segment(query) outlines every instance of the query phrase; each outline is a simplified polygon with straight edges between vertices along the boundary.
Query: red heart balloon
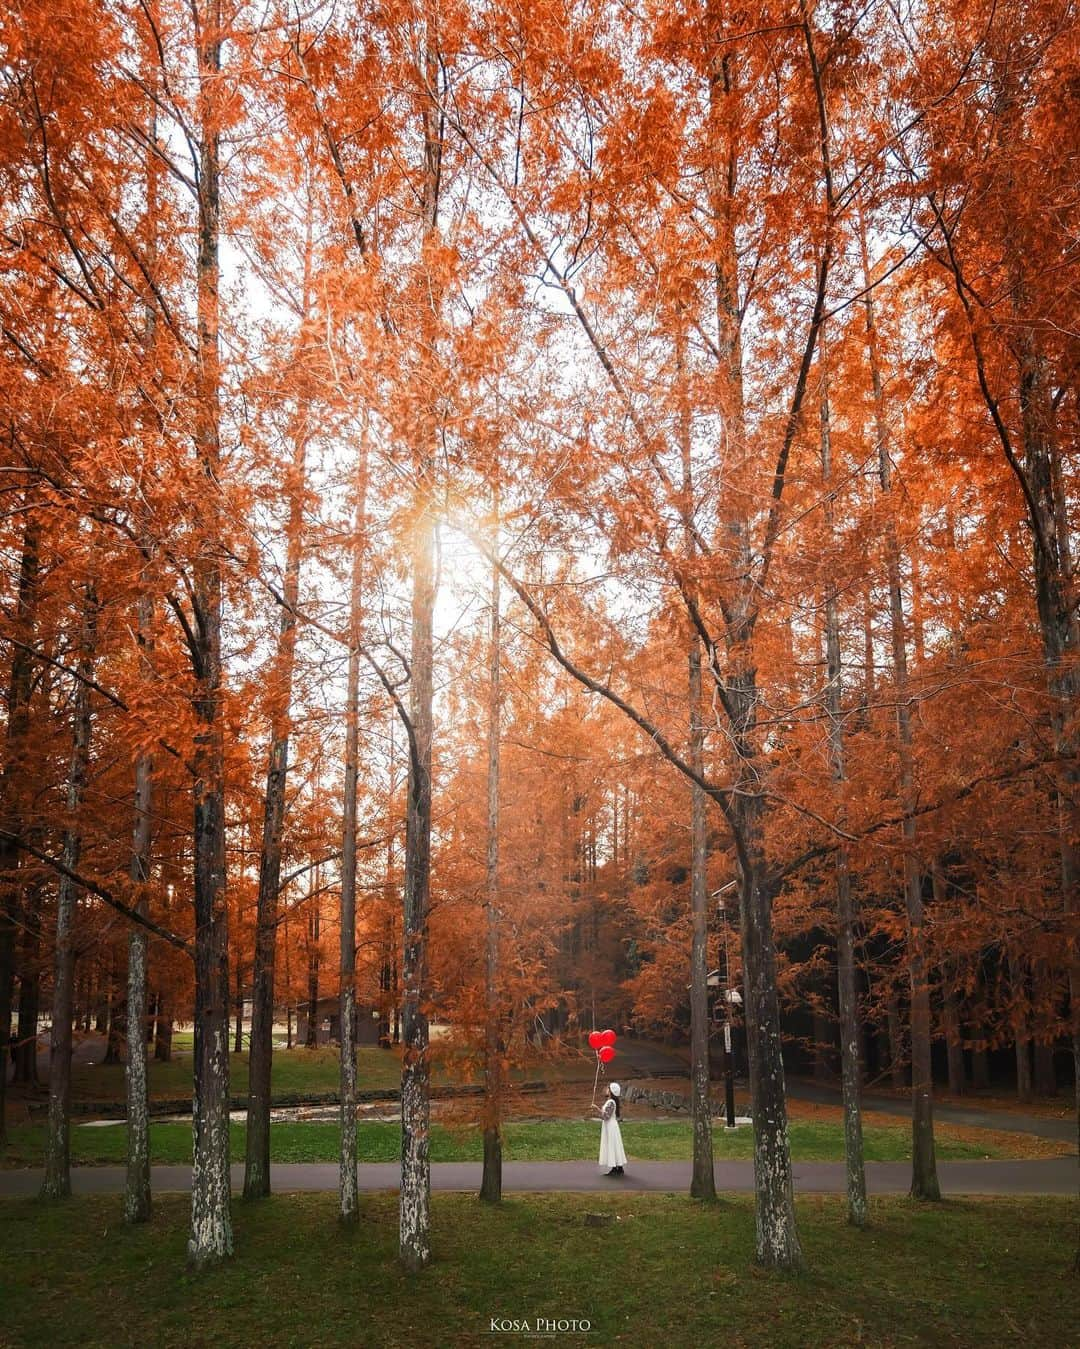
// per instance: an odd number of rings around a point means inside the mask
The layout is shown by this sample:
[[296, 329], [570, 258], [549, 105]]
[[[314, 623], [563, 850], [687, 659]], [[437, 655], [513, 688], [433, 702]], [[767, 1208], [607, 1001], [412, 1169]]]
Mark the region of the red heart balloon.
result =
[[599, 1042], [601, 1046], [613, 1046], [617, 1038], [616, 1034], [612, 1029], [607, 1029], [600, 1033], [600, 1040]]
[[603, 1042], [601, 1032], [594, 1030], [588, 1035], [588, 1043], [591, 1048], [598, 1049], [602, 1046]]
[[615, 1056], [615, 1049], [609, 1045], [605, 1045], [597, 1051], [600, 1061], [605, 1064], [610, 1062]]

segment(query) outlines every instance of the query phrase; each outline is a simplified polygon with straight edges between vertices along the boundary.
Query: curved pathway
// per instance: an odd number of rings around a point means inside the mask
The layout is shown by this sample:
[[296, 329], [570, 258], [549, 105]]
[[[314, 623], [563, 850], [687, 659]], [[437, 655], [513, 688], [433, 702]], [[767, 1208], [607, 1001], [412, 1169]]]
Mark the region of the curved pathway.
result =
[[[690, 1162], [630, 1162], [625, 1177], [607, 1179], [592, 1162], [573, 1162], [507, 1162], [503, 1169], [503, 1189], [509, 1192], [688, 1192], [691, 1173]], [[1048, 1159], [939, 1162], [937, 1171], [944, 1195], [1076, 1195], [1080, 1173], [1074, 1157]], [[338, 1164], [273, 1164], [272, 1187], [279, 1193], [337, 1191]], [[795, 1189], [802, 1193], [844, 1193], [844, 1165], [836, 1162], [794, 1162]], [[78, 1194], [103, 1194], [123, 1192], [125, 1168], [104, 1166], [72, 1168], [73, 1191]], [[467, 1192], [480, 1189], [481, 1163], [434, 1163], [431, 1168], [431, 1183], [434, 1190]], [[908, 1162], [880, 1162], [866, 1164], [868, 1186], [871, 1194], [907, 1194], [912, 1173]], [[39, 1192], [42, 1174], [38, 1169], [0, 1170], [0, 1198], [29, 1197]], [[721, 1162], [714, 1167], [718, 1192], [753, 1192], [751, 1162]], [[359, 1167], [359, 1188], [368, 1191], [397, 1190], [400, 1171], [398, 1163], [365, 1163]], [[191, 1169], [184, 1166], [154, 1166], [151, 1185], [157, 1193], [190, 1191]], [[243, 1166], [232, 1166], [233, 1189], [242, 1188]]]
[[[933, 1106], [934, 1120], [970, 1127], [1025, 1134], [1075, 1143], [1077, 1139], [1076, 1113], [1063, 1104], [1061, 1117], [1031, 1115], [1018, 1111], [972, 1105], [943, 1104], [935, 1100]], [[835, 1106], [842, 1105], [840, 1089], [829, 1084], [812, 1083], [802, 1079], [787, 1079], [786, 1088], [788, 1098]], [[863, 1110], [911, 1119], [911, 1099], [864, 1092], [860, 1097]]]

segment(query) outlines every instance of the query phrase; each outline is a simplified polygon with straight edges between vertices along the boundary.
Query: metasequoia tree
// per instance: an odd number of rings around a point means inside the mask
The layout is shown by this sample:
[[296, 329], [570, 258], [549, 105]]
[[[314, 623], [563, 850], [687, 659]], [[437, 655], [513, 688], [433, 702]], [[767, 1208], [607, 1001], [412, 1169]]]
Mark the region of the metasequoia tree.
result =
[[368, 467], [367, 425], [362, 430], [357, 466], [349, 596], [349, 648], [347, 678], [340, 928], [340, 1060], [341, 1142], [339, 1192], [341, 1219], [353, 1222], [358, 1216], [356, 1137], [357, 1069], [356, 1064], [356, 956], [357, 816], [359, 773], [359, 707]]
[[[841, 843], [835, 862], [838, 997], [840, 1030], [841, 1076], [844, 1108], [846, 1183], [849, 1222], [863, 1227], [868, 1219], [860, 1098], [862, 1070], [855, 947], [857, 932], [848, 847]], [[831, 576], [826, 584], [824, 615], [826, 659], [825, 705], [827, 710], [830, 759], [834, 779], [841, 784], [846, 774], [843, 716], [843, 683], [838, 586]], [[831, 536], [835, 529], [832, 493], [834, 478], [827, 347], [823, 328], [819, 350], [821, 482], [825, 528]]]
[[[270, 1192], [270, 1107], [276, 947], [290, 742], [290, 722], [296, 654], [296, 614], [304, 540], [304, 511], [307, 500], [306, 463], [319, 389], [317, 351], [312, 335], [318, 322], [315, 310], [314, 205], [309, 181], [298, 208], [303, 220], [296, 291], [289, 296], [298, 328], [292, 359], [266, 381], [286, 405], [283, 432], [291, 456], [285, 475], [288, 515], [285, 524], [286, 545], [277, 642], [269, 688], [269, 743], [260, 853], [255, 942], [252, 971], [252, 1016], [244, 1193], [247, 1198], [262, 1197]], [[275, 281], [279, 294], [286, 281], [280, 255], [283, 208], [277, 205]]]
[[[15, 645], [9, 665], [3, 769], [0, 775], [0, 871], [4, 885], [3, 902], [0, 912], [0, 1047], [6, 1055], [11, 1033], [11, 1013], [16, 935], [18, 919], [16, 869], [19, 858], [18, 840], [22, 831], [20, 803], [26, 773], [25, 754], [33, 671], [32, 657], [40, 562], [41, 528], [33, 509], [26, 511], [23, 528], [15, 616]], [[0, 1076], [0, 1140], [6, 1141], [6, 1095], [7, 1075], [6, 1068]]]
[[[72, 936], [77, 889], [72, 876], [61, 875], [58, 888], [55, 947], [56, 952], [50, 1045], [49, 1112], [42, 1197], [56, 1199], [70, 1196], [70, 1111], [74, 954]], [[97, 636], [98, 596], [89, 586], [84, 597], [79, 644], [79, 656], [72, 722], [72, 744], [66, 803], [69, 820], [64, 830], [61, 856], [65, 868], [73, 873], [79, 866], [83, 838], [77, 817], [85, 787], [90, 756], [91, 722], [90, 689]]]
[[[923, 62], [946, 59], [947, 45], [977, 30], [981, 40], [968, 78], [981, 97], [942, 106], [934, 125], [956, 118], [958, 135], [924, 137], [908, 148], [908, 164], [924, 155], [925, 172], [912, 171], [913, 184], [923, 197], [929, 256], [950, 288], [957, 340], [966, 339], [974, 383], [1023, 507], [1032, 542], [1032, 586], [1045, 663], [1051, 741], [1061, 763], [1053, 791], [1058, 812], [1062, 924], [1074, 951], [1068, 968], [1075, 1068], [1080, 1068], [1080, 981], [1074, 933], [1078, 907], [1077, 822], [1075, 807], [1077, 617], [1074, 590], [1068, 452], [1075, 440], [1066, 413], [1076, 395], [1074, 340], [1069, 335], [1067, 278], [1076, 267], [1069, 226], [1075, 211], [1062, 203], [1064, 165], [1051, 147], [1072, 138], [1076, 109], [1057, 94], [1075, 73], [1075, 54], [1066, 37], [1070, 28], [1060, 5], [1019, 4], [1002, 11], [948, 12], [920, 46], [911, 84], [921, 89]], [[958, 155], [961, 143], [975, 147], [975, 159]], [[1080, 1074], [1078, 1070], [1077, 1122], [1080, 1145]]]
[[[501, 1012], [498, 991], [499, 967], [499, 851], [501, 687], [501, 599], [498, 567], [492, 567], [488, 702], [485, 879], [485, 942], [484, 987], [485, 992], [483, 1164], [480, 1198], [487, 1202], [499, 1202], [502, 1194], [502, 1141], [500, 1128], [503, 1040], [500, 1030]], [[496, 498], [495, 523], [495, 548], [498, 552], [498, 515]]]
[[[128, 1036], [125, 1074], [127, 1097], [128, 1159], [125, 1192], [125, 1220], [132, 1223], [148, 1221], [151, 1207], [147, 1051], [147, 935], [144, 927], [134, 924], [129, 935], [127, 1001]], [[136, 752], [134, 775], [134, 819], [131, 852], [130, 877], [138, 909], [145, 918], [149, 907], [147, 891], [151, 877], [152, 808], [153, 800], [153, 756], [142, 746]], [[153, 649], [154, 606], [150, 594], [142, 594], [137, 601], [137, 640], [142, 649]], [[146, 677], [149, 672], [145, 667], [141, 673]]]
[[940, 1198], [935, 1159], [932, 1110], [930, 986], [927, 965], [922, 872], [916, 850], [916, 790], [911, 719], [907, 629], [901, 575], [901, 553], [892, 511], [893, 478], [892, 453], [879, 353], [864, 220], [859, 218], [859, 237], [863, 274], [867, 350], [873, 393], [875, 449], [880, 487], [885, 500], [885, 553], [889, 602], [889, 626], [893, 684], [896, 703], [897, 737], [904, 844], [904, 902], [907, 921], [907, 958], [911, 996], [912, 1130], [912, 1197], [933, 1200]]
[[[551, 651], [571, 674], [624, 709], [674, 763], [721, 808], [738, 858], [755, 1140], [758, 1259], [787, 1267], [801, 1261], [793, 1214], [771, 915], [778, 880], [765, 860], [759, 696], [753, 644], [781, 523], [780, 503], [824, 307], [833, 243], [834, 203], [826, 101], [813, 27], [805, 12], [794, 29], [805, 65], [802, 94], [809, 92], [809, 144], [817, 138], [825, 200], [818, 260], [811, 279], [811, 310], [762, 508], [747, 510], [745, 502], [760, 500], [752, 480], [762, 469], [746, 419], [742, 364], [742, 301], [735, 239], [742, 88], [733, 75], [722, 17], [710, 11], [695, 22], [683, 17], [652, 36], [650, 75], [665, 60], [685, 75], [687, 90], [704, 99], [695, 124], [672, 117], [673, 89], [652, 99], [662, 152], [639, 139], [633, 156], [625, 153], [641, 129], [627, 107], [622, 122], [608, 111], [614, 95], [610, 70], [616, 59], [578, 69], [568, 51], [559, 51], [567, 69], [558, 69], [540, 46], [553, 38], [543, 27], [514, 36], [529, 58], [507, 74], [512, 87], [542, 88], [548, 106], [580, 102], [624, 153], [616, 160], [605, 154], [607, 173], [597, 183], [570, 143], [562, 192], [552, 194], [546, 177], [527, 176], [522, 190], [487, 149], [471, 143], [572, 312], [605, 372], [617, 407], [637, 446], [618, 490], [631, 492], [638, 530], [613, 499], [608, 504], [624, 533], [659, 551], [702, 642], [731, 752], [732, 787], [694, 769], [656, 725], [606, 683], [593, 677], [565, 651], [539, 599], [519, 581], [514, 586], [541, 627]], [[630, 372], [606, 341], [575, 291], [570, 264], [544, 241], [542, 218], [556, 217], [561, 235], [587, 233], [594, 209], [604, 212], [607, 229], [601, 247], [625, 273], [664, 279], [658, 238], [643, 240], [641, 226], [629, 225], [614, 195], [636, 193], [652, 213], [683, 189], [657, 172], [659, 163], [695, 165], [706, 185], [713, 265], [699, 280], [712, 294], [716, 336], [703, 335], [704, 350], [715, 362], [712, 386], [718, 393], [711, 411], [722, 427], [727, 472], [745, 495], [734, 497], [719, 521], [716, 546], [695, 530], [701, 562], [692, 572], [669, 544], [665, 512], [679, 505], [658, 430], [635, 398]], [[561, 159], [567, 134], [557, 119], [551, 127], [539, 123], [534, 155]], [[721, 628], [713, 630], [705, 568], [737, 578], [718, 593]], [[621, 97], [639, 84], [639, 73], [629, 61]], [[679, 141], [688, 123], [698, 138]], [[569, 18], [562, 47], [577, 27]], [[522, 153], [519, 140], [510, 142], [514, 157]], [[568, 204], [553, 214], [551, 199]], [[789, 69], [793, 57], [785, 48], [782, 60]], [[637, 168], [647, 148], [646, 172]]]

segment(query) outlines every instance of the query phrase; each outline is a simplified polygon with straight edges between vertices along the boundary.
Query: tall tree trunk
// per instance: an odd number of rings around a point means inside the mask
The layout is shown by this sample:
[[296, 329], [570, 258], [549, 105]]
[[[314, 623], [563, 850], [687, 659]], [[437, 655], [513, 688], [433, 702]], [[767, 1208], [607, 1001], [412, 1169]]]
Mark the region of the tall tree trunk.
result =
[[[691, 1059], [691, 1116], [693, 1147], [690, 1197], [708, 1202], [716, 1199], [713, 1153], [712, 1118], [709, 1090], [711, 1077], [708, 984], [708, 910], [706, 793], [697, 783], [690, 784], [690, 898], [691, 922], [690, 984]], [[679, 381], [679, 435], [682, 469], [681, 493], [686, 555], [692, 567], [696, 552], [693, 523], [695, 510], [692, 453], [692, 432], [689, 401], [685, 391], [685, 336], [679, 314], [676, 331], [676, 358]], [[700, 640], [695, 633], [690, 639], [687, 682], [690, 766], [700, 775], [704, 769], [704, 726], [702, 718], [702, 677]]]
[[908, 668], [899, 543], [892, 514], [892, 471], [865, 226], [861, 212], [859, 222], [861, 256], [865, 287], [866, 335], [874, 401], [877, 462], [881, 491], [886, 500], [885, 542], [888, 579], [891, 644], [900, 772], [905, 910], [907, 921], [907, 956], [911, 993], [912, 1130], [912, 1197], [927, 1200], [941, 1199], [937, 1176], [933, 1129], [931, 1052], [932, 1030], [929, 981], [925, 951], [925, 932], [922, 875], [916, 850], [914, 753], [910, 715]]
[[[484, 1075], [483, 1163], [480, 1199], [490, 1203], [500, 1202], [502, 1193], [501, 1095], [502, 1091], [500, 1013], [498, 985], [499, 889], [498, 881], [501, 691], [500, 575], [497, 567], [493, 566], [491, 581], [491, 630], [489, 666], [485, 936], [485, 1020]], [[499, 549], [497, 524], [494, 551]]]
[[7, 1143], [6, 1112], [7, 1061], [9, 1052], [17, 925], [19, 916], [18, 885], [15, 873], [20, 858], [18, 845], [22, 827], [19, 792], [25, 779], [25, 758], [33, 674], [31, 654], [36, 624], [41, 541], [41, 529], [32, 509], [28, 510], [24, 527], [15, 623], [21, 645], [13, 649], [8, 690], [3, 770], [0, 779], [0, 953], [0, 1063], [0, 1143]]
[[[866, 1226], [868, 1218], [861, 1111], [860, 1030], [855, 953], [857, 915], [850, 877], [848, 849], [843, 843], [837, 852], [836, 873], [837, 919], [837, 975], [848, 1221], [858, 1227]], [[842, 667], [837, 587], [830, 584], [825, 603], [826, 669], [827, 677], [825, 703], [828, 716], [830, 758], [834, 780], [841, 785], [845, 778]], [[822, 463], [822, 493], [825, 504], [825, 521], [830, 537], [834, 536], [832, 452], [827, 353], [824, 330], [821, 337], [822, 387], [820, 410], [820, 439]]]
[[340, 1048], [340, 1105], [341, 1139], [339, 1163], [339, 1210], [342, 1221], [355, 1222], [359, 1215], [356, 1126], [357, 1106], [356, 1013], [356, 843], [359, 758], [359, 680], [363, 611], [364, 555], [366, 544], [366, 500], [368, 465], [367, 427], [363, 429], [358, 465], [350, 584], [349, 643], [346, 701], [346, 730], [340, 924], [340, 988], [339, 992]]
[[236, 955], [236, 960], [234, 980], [234, 1001], [235, 1023], [234, 1053], [239, 1054], [243, 1052], [243, 1010], [244, 1006], [243, 989], [243, 972], [239, 949]]
[[[149, 1126], [148, 1045], [155, 1022], [148, 1006], [148, 955], [146, 930], [134, 923], [129, 931], [127, 985], [129, 1037], [126, 1070], [127, 1167], [124, 1204], [125, 1221], [130, 1225], [148, 1221], [151, 1213]], [[153, 771], [152, 757], [141, 748], [137, 752], [134, 773], [134, 817], [130, 871], [136, 911], [148, 917], [148, 888], [151, 867]], [[158, 261], [159, 165], [156, 153], [157, 127], [157, 103], [151, 98], [148, 112], [147, 141], [148, 149], [145, 160], [145, 190], [146, 269], [151, 277], [156, 273]], [[148, 655], [153, 648], [154, 607], [147, 576], [137, 604], [137, 641], [140, 651], [140, 672], [149, 679], [154, 672]], [[148, 21], [141, 34], [143, 74], [157, 93], [159, 67], [156, 60], [155, 41], [159, 16], [157, 0], [150, 0], [145, 14]], [[144, 306], [144, 347], [149, 358], [156, 333], [156, 309], [149, 296]]]
[[308, 928], [308, 1014], [305, 1047], [311, 1049], [317, 1048], [318, 1043], [319, 1017], [318, 1007], [319, 993], [320, 954], [319, 946], [320, 930], [319, 869], [316, 865], [314, 873], [314, 899], [309, 899], [307, 916]]
[[[132, 1224], [148, 1221], [151, 1211], [147, 1044], [147, 930], [134, 923], [129, 933], [127, 998], [129, 1027], [126, 1071], [128, 1156], [124, 1206], [125, 1221]], [[130, 869], [137, 911], [145, 917], [148, 913], [147, 887], [150, 876], [152, 820], [152, 758], [140, 750], [135, 763], [134, 823]], [[138, 625], [140, 645], [145, 652], [152, 639], [153, 605], [147, 593], [138, 601]]]
[[1028, 1013], [1028, 991], [1025, 965], [1023, 959], [1010, 954], [1008, 961], [1013, 1007], [1013, 1022], [1016, 1069], [1016, 1088], [1018, 1100], [1024, 1103], [1031, 1102], [1033, 1092], [1031, 1042]]
[[217, 540], [221, 529], [220, 466], [219, 240], [220, 226], [219, 113], [223, 28], [220, 0], [203, 0], [196, 15], [196, 52], [198, 68], [199, 138], [196, 407], [195, 447], [207, 486], [204, 515], [208, 537], [193, 569], [195, 712], [199, 725], [194, 750], [194, 884], [195, 940], [194, 1088], [192, 1198], [188, 1259], [197, 1268], [217, 1262], [232, 1254], [229, 1112], [229, 997], [225, 833], [225, 781], [222, 700], [222, 581]]
[[772, 930], [773, 891], [768, 881], [761, 829], [762, 800], [751, 790], [738, 798], [739, 829], [743, 847], [739, 861], [740, 901], [747, 1040], [754, 1132], [756, 1248], [758, 1262], [768, 1267], [798, 1268], [803, 1261], [795, 1222], [775, 951]]
[[[757, 1261], [766, 1267], [797, 1268], [803, 1263], [794, 1210], [772, 913], [774, 894], [764, 853], [764, 799], [760, 791], [761, 767], [756, 750], [758, 697], [753, 642], [757, 598], [752, 585], [742, 587], [731, 606], [725, 637], [730, 666], [728, 701], [737, 796], [725, 812], [737, 854], [747, 1041], [753, 1121]], [[735, 222], [735, 196], [739, 168], [736, 132], [742, 110], [733, 47], [719, 41], [709, 69], [709, 120], [714, 162], [708, 181], [716, 244], [714, 283], [719, 356], [720, 410], [731, 476], [737, 488], [748, 467], [741, 331], [742, 315]], [[730, 565], [746, 578], [754, 575], [753, 545], [744, 496], [736, 492], [727, 504], [723, 526]], [[712, 22], [717, 38], [724, 36], [724, 19], [715, 8]]]
[[988, 1056], [985, 1040], [977, 1040], [972, 1046], [972, 1086], [977, 1091], [984, 1091], [988, 1089], [990, 1084]]
[[155, 1061], [166, 1062], [171, 1061], [172, 1053], [172, 1019], [168, 1006], [166, 996], [163, 992], [158, 998], [154, 1035], [154, 1053]]
[[[951, 1095], [962, 1095], [965, 1087], [965, 1072], [959, 1006], [955, 983], [956, 967], [946, 962], [940, 968], [942, 1011], [942, 1026], [946, 1049], [948, 1088]], [[944, 866], [940, 857], [933, 860], [931, 872], [935, 907], [941, 912], [947, 900], [948, 888]]]
[[[709, 1045], [708, 966], [708, 910], [706, 804], [705, 792], [696, 784], [691, 784], [691, 914], [692, 932], [690, 970], [691, 1054], [691, 1098], [693, 1153], [690, 1193], [692, 1198], [708, 1201], [716, 1200], [713, 1154], [712, 1116], [709, 1092], [711, 1073]], [[704, 735], [701, 713], [702, 686], [700, 645], [694, 640], [688, 659], [688, 682], [690, 729], [690, 764], [697, 771], [702, 772]], [[724, 987], [724, 996], [730, 996], [730, 988]]]
[[[68, 875], [61, 875], [58, 885], [53, 998], [49, 1072], [49, 1101], [42, 1197], [54, 1200], [70, 1196], [70, 1122], [71, 1066], [75, 953], [72, 939], [77, 897], [76, 886]], [[97, 627], [98, 602], [91, 586], [85, 594], [77, 681], [73, 705], [73, 746], [68, 779], [66, 805], [67, 816], [61, 852], [62, 860], [69, 873], [78, 870], [81, 851], [81, 829], [77, 817], [87, 779], [92, 728], [90, 692]]]
[[1053, 1045], [1036, 1041], [1034, 1047], [1034, 1091], [1037, 1096], [1044, 1098], [1051, 1098], [1057, 1095], [1058, 1089]]
[[433, 637], [432, 629], [435, 592], [433, 503], [423, 488], [418, 487], [419, 513], [414, 535], [410, 704], [410, 749], [406, 827], [403, 933], [402, 1008], [403, 1057], [401, 1091], [402, 1131], [402, 1160], [399, 1245], [402, 1264], [414, 1272], [430, 1260], [429, 1077], [429, 1034], [424, 1002], [426, 994], [426, 948], [430, 889]]
[[1056, 1096], [1058, 1091], [1054, 1054], [1054, 1044], [1039, 1040], [1034, 1045], [1034, 1090], [1037, 1095], [1044, 1098]]
[[122, 1062], [124, 1044], [126, 1037], [126, 994], [121, 977], [117, 948], [113, 945], [109, 948], [108, 986], [108, 1021], [106, 1037], [106, 1049], [102, 1063], [115, 1065]]
[[951, 975], [947, 969], [943, 974], [942, 1000], [943, 1004], [943, 1022], [946, 1045], [948, 1082], [950, 1095], [964, 1095], [966, 1082], [958, 997], [950, 981]]
[[831, 1022], [824, 1008], [816, 1004], [811, 1008], [813, 1049], [812, 1054], [812, 1073], [816, 1082], [827, 1082], [831, 1076], [830, 1062], [832, 1047]]
[[891, 1084], [895, 1090], [903, 1090], [907, 1085], [907, 1076], [905, 1070], [905, 1062], [906, 1056], [899, 996], [894, 986], [889, 992], [887, 1003], [887, 1025]]
[[[309, 411], [302, 405], [292, 422], [293, 458], [287, 481], [289, 513], [286, 529], [286, 558], [278, 641], [272, 676], [270, 713], [271, 731], [263, 814], [252, 977], [252, 1004], [249, 1049], [249, 1081], [243, 1197], [262, 1198], [270, 1193], [270, 1104], [271, 1100], [276, 946], [279, 917], [281, 861], [290, 745], [290, 719], [295, 665], [296, 615], [303, 550], [304, 505]], [[310, 209], [306, 226], [302, 311], [306, 318], [311, 306], [312, 229]], [[303, 359], [305, 339], [300, 340]]]
[[424, 154], [421, 202], [422, 240], [420, 265], [427, 299], [421, 315], [420, 348], [416, 385], [417, 411], [413, 456], [415, 521], [413, 525], [408, 779], [402, 945], [402, 1159], [399, 1216], [399, 1256], [406, 1269], [416, 1272], [430, 1261], [430, 1174], [429, 1151], [430, 1105], [429, 1027], [424, 1002], [427, 995], [427, 946], [430, 893], [433, 714], [433, 626], [436, 592], [434, 479], [439, 428], [435, 406], [435, 351], [442, 292], [431, 265], [439, 240], [438, 215], [442, 152], [442, 116], [435, 99], [440, 83], [436, 19], [431, 11], [426, 14], [421, 76], [426, 90], [420, 105]]
[[[1071, 538], [1063, 489], [1046, 361], [1037, 350], [1033, 330], [1021, 321], [1019, 343], [1020, 408], [1024, 443], [1024, 471], [1029, 489], [1029, 513], [1033, 529], [1036, 597], [1049, 690], [1055, 703], [1051, 715], [1055, 747], [1062, 764], [1056, 798], [1063, 919], [1067, 930], [1075, 934], [1080, 907], [1080, 855], [1076, 842], [1080, 835], [1080, 770], [1076, 769], [1078, 742], [1076, 727], [1077, 680], [1076, 663], [1080, 640], [1075, 601]], [[1066, 958], [1074, 1064], [1074, 1085], [1078, 1150], [1080, 1154], [1080, 942], [1074, 936]], [[1080, 1238], [1074, 1268], [1080, 1274]]]

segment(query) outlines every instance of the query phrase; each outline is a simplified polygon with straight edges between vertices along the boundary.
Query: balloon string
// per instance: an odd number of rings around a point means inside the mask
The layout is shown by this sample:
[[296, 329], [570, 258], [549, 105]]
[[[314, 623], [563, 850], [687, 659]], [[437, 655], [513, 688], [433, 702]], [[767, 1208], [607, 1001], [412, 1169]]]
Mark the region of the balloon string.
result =
[[595, 1107], [596, 1101], [596, 1092], [601, 1064], [598, 1051], [597, 1050], [596, 1063], [596, 1072], [594, 1076], [594, 1086], [592, 1096], [592, 1103]]

